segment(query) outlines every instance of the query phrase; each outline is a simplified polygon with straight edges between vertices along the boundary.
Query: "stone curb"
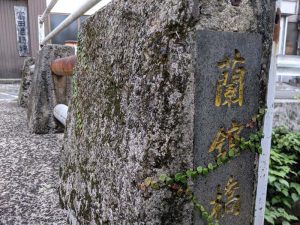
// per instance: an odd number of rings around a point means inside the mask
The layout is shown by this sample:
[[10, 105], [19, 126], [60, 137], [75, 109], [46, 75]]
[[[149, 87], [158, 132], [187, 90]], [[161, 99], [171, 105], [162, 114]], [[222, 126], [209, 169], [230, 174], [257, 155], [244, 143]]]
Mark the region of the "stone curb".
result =
[[21, 79], [0, 79], [0, 84], [20, 84], [21, 83]]

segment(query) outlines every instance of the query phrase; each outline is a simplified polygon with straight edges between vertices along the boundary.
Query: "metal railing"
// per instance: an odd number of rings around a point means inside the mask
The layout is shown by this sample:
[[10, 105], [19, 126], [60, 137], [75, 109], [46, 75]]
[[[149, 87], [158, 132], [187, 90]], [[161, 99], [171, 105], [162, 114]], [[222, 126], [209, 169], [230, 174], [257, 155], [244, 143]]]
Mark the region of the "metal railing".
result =
[[45, 23], [44, 22], [51, 11], [58, 1], [59, 0], [52, 0], [47, 7], [42, 15], [43, 16], [40, 16], [39, 22], [41, 23]]
[[59, 0], [52, 0], [49, 4], [45, 10], [42, 15], [38, 16], [38, 28], [39, 42], [40, 47], [41, 45], [41, 44], [45, 37], [45, 27], [44, 23], [48, 16], [51, 11], [58, 1]]
[[300, 76], [300, 56], [292, 55], [278, 55], [277, 58], [277, 76]]
[[47, 18], [51, 11], [58, 1], [59, 0], [52, 0], [47, 7], [41, 16], [38, 17], [39, 38], [39, 43], [40, 47], [44, 45], [49, 41], [56, 35], [81, 16], [97, 4], [103, 0], [88, 0], [81, 6], [75, 11], [72, 13], [61, 23], [52, 31], [46, 36], [45, 35], [45, 26], [44, 24]]

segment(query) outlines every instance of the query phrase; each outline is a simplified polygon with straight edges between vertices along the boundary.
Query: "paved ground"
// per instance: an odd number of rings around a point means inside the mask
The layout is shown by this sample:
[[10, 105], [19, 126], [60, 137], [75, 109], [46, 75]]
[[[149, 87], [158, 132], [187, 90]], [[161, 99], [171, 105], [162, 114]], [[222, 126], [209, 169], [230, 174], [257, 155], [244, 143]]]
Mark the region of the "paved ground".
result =
[[300, 87], [298, 86], [292, 85], [285, 83], [277, 83], [276, 86], [276, 99], [299, 99], [300, 97]]
[[0, 84], [0, 225], [17, 225], [21, 224], [36, 225], [56, 225], [66, 224], [64, 212], [59, 208], [57, 191], [58, 181], [58, 168], [60, 156], [60, 148], [62, 135], [33, 135], [28, 132], [26, 124], [26, 111], [18, 107], [16, 99], [18, 85], [4, 85]]
[[19, 85], [17, 84], [0, 84], [0, 100], [6, 100], [10, 101], [11, 100], [16, 100], [18, 97], [18, 91]]

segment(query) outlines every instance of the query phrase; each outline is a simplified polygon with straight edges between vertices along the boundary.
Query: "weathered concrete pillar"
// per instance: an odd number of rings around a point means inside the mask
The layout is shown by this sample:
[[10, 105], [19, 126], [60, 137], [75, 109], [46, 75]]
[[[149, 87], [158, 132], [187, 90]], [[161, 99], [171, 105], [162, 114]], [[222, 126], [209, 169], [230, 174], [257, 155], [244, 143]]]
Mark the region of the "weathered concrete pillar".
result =
[[18, 102], [21, 107], [23, 107], [27, 108], [28, 103], [28, 99], [30, 91], [31, 84], [33, 76], [34, 70], [35, 59], [30, 57], [24, 60], [24, 62], [22, 70], [22, 80], [20, 86], [18, 98]]
[[68, 46], [54, 45], [45, 45], [39, 53], [35, 67], [31, 90], [28, 105], [28, 124], [30, 131], [34, 133], [41, 134], [57, 132], [63, 131], [63, 126], [54, 118], [53, 114], [53, 110], [56, 104], [67, 104], [71, 96], [71, 77], [67, 77], [55, 76], [51, 71], [50, 65], [53, 60], [60, 58], [69, 56], [74, 54], [74, 48]]
[[[206, 224], [205, 219], [198, 217], [198, 213], [188, 199], [180, 195], [178, 185], [156, 190], [147, 187], [151, 183], [151, 179], [146, 182], [145, 178], [157, 179], [161, 174], [171, 175], [217, 161], [219, 154], [217, 146], [221, 144], [220, 153], [228, 153], [238, 136], [248, 137], [249, 133], [255, 132], [254, 124], [246, 125], [258, 111], [259, 105], [264, 105], [265, 91], [260, 85], [267, 80], [274, 16], [274, 3], [267, 0], [250, 1], [200, 0], [165, 0], [161, 1], [145, 0], [130, 0], [128, 1], [117, 1], [87, 20], [81, 32], [73, 98], [69, 110], [60, 175], [61, 179], [60, 196], [62, 206], [68, 210], [69, 221], [73, 224], [154, 224], [172, 225]], [[248, 224], [252, 223], [255, 186], [255, 153], [244, 152], [234, 159], [216, 169], [205, 177], [202, 176], [189, 182], [195, 197], [204, 207], [214, 224], [231, 225]], [[210, 204], [221, 194], [221, 204], [220, 219], [214, 212], [215, 204]], [[229, 204], [230, 199], [234, 205]]]

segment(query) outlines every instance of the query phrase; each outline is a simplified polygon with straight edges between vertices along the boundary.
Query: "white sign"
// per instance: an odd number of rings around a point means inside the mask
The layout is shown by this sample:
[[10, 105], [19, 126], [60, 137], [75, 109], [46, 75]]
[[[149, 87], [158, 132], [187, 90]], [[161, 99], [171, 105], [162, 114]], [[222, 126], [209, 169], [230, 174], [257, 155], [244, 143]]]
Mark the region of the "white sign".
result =
[[29, 55], [28, 34], [27, 15], [27, 7], [23, 6], [14, 6], [15, 15], [17, 36], [17, 46], [19, 54], [19, 56], [24, 57], [28, 56]]

